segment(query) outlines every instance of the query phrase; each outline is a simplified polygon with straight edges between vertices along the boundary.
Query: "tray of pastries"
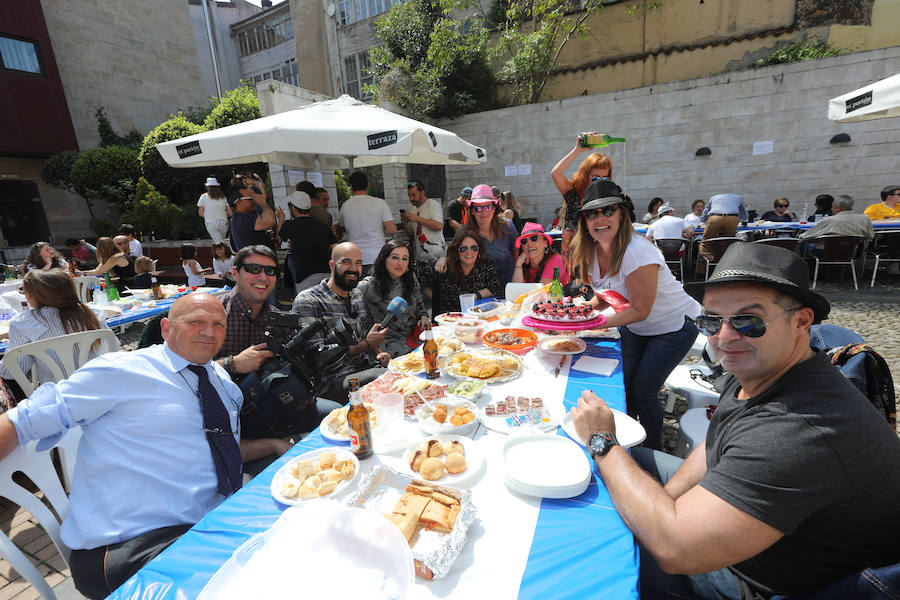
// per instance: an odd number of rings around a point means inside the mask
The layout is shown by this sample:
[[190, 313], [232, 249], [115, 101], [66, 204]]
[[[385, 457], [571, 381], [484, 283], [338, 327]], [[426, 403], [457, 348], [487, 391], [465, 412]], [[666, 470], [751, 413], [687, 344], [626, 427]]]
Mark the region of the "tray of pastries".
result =
[[497, 348], [486, 348], [488, 349], [466, 350], [455, 353], [450, 357], [443, 371], [458, 379], [465, 379], [484, 382], [488, 384], [506, 382], [518, 378], [523, 368], [522, 358], [508, 351]]

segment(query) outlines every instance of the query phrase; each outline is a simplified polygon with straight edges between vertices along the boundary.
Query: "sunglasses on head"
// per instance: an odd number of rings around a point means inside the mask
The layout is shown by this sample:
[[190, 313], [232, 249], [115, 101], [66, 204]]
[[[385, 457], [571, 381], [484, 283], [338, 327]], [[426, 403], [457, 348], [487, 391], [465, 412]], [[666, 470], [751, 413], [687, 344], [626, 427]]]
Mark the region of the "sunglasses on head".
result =
[[785, 311], [768, 322], [763, 321], [761, 317], [754, 315], [735, 315], [728, 317], [709, 315], [699, 315], [694, 322], [699, 331], [708, 337], [718, 334], [721, 329], [723, 321], [727, 321], [731, 328], [744, 337], [758, 338], [766, 334], [766, 326], [778, 319], [797, 310], [802, 307], [796, 307]]
[[494, 210], [494, 203], [489, 203], [487, 204], [476, 204], [471, 207], [471, 210], [476, 213], [483, 212], [490, 212]]
[[613, 205], [594, 210], [582, 211], [586, 219], [591, 219], [595, 218], [600, 214], [606, 217], [611, 217], [618, 211], [619, 205], [615, 204], [617, 205]]
[[460, 246], [459, 249], [459, 253], [461, 254], [469, 252], [478, 252], [479, 248], [478, 245], [472, 245], [470, 246]]
[[419, 184], [417, 184], [419, 183], [414, 181], [410, 181], [406, 183], [406, 188], [409, 189], [416, 187], [417, 188]]
[[523, 244], [527, 242], [536, 243], [540, 238], [541, 240], [543, 236], [539, 234], [534, 234], [529, 236], [524, 236], [520, 238], [520, 244]]
[[277, 273], [277, 267], [274, 266], [262, 265], [254, 263], [246, 263], [237, 266], [238, 269], [242, 269], [248, 273], [253, 274], [258, 274], [262, 271], [268, 276], [275, 276]]

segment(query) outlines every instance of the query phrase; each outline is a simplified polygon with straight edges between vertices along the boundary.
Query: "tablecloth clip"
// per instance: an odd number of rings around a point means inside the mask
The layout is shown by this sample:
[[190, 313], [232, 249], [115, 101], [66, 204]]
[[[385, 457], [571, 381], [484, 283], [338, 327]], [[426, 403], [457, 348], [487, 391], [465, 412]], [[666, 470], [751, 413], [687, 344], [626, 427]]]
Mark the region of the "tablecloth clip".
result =
[[267, 529], [256, 534], [250, 538], [234, 551], [232, 556], [237, 564], [243, 568], [257, 551], [265, 547], [266, 543], [266, 535]]

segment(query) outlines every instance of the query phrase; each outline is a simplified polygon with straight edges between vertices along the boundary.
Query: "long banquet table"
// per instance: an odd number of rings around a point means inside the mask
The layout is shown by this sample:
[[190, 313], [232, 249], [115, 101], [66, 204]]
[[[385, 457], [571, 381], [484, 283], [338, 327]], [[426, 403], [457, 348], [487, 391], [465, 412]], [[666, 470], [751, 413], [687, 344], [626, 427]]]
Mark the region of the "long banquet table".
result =
[[[592, 481], [581, 496], [561, 500], [532, 498], [510, 491], [503, 483], [502, 445], [507, 436], [481, 428], [476, 433], [477, 444], [487, 458], [481, 476], [470, 486], [478, 515], [468, 532], [468, 540], [452, 571], [443, 579], [431, 581], [416, 580], [410, 591], [409, 598], [463, 597], [580, 599], [591, 597], [626, 599], [638, 597], [637, 584], [639, 556], [633, 535], [619, 517], [592, 461]], [[223, 563], [250, 537], [270, 527], [286, 508], [273, 500], [269, 487], [275, 472], [294, 456], [329, 445], [317, 429], [197, 524], [192, 529], [113, 593], [110, 598], [143, 600], [196, 598]], [[525, 369], [520, 379], [486, 388], [494, 401], [512, 395], [542, 396], [546, 405], [559, 417], [575, 403], [584, 389], [593, 389], [615, 409], [625, 410], [621, 362], [611, 376], [603, 377], [570, 369], [572, 359], [567, 358], [558, 378], [551, 373], [559, 363], [559, 356], [542, 356], [536, 349], [525, 356]], [[621, 357], [619, 340], [588, 340], [587, 353]], [[400, 457], [376, 456], [360, 462], [363, 475], [381, 462], [390, 465]], [[298, 565], [297, 581], [303, 581], [302, 565]], [[555, 435], [566, 435], [560, 427]]]

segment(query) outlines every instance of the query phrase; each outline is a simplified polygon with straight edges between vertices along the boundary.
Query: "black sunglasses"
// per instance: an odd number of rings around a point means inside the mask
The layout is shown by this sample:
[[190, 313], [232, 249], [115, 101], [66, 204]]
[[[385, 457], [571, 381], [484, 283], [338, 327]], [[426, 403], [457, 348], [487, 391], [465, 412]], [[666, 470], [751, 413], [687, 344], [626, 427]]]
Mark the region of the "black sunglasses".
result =
[[470, 251], [472, 252], [476, 252], [480, 251], [478, 245], [472, 245], [470, 246], [460, 246], [459, 249], [459, 253], [462, 254]]
[[242, 269], [248, 273], [253, 274], [258, 274], [262, 271], [268, 276], [275, 276], [277, 273], [277, 266], [266, 266], [254, 263], [245, 263], [237, 266], [238, 269]]
[[777, 203], [776, 208], [788, 208], [789, 206], [789, 204], [778, 204]]
[[789, 314], [797, 310], [802, 307], [796, 307], [785, 311], [768, 322], [764, 322], [761, 317], [754, 315], [736, 315], [728, 317], [709, 315], [701, 315], [696, 318], [694, 322], [699, 331], [708, 337], [715, 335], [720, 331], [723, 321], [727, 320], [730, 326], [741, 335], [750, 338], [758, 338], [762, 336], [766, 333], [766, 326], [785, 315]]
[[606, 217], [611, 217], [618, 211], [619, 205], [615, 204], [610, 206], [605, 207], [595, 210], [590, 210], [582, 212], [586, 219], [591, 219], [595, 218], [600, 214]]
[[535, 243], [544, 236], [542, 236], [539, 234], [534, 234], [529, 236], [520, 238], [520, 245], [528, 242]]

